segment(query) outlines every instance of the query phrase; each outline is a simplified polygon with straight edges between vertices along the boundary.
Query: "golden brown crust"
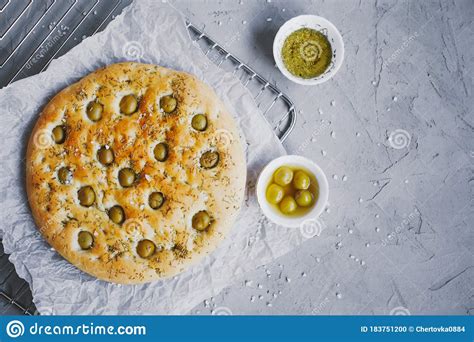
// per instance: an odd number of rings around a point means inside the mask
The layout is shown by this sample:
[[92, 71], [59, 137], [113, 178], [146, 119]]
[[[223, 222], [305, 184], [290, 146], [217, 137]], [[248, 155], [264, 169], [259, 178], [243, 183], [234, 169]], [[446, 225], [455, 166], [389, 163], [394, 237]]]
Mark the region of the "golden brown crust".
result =
[[[246, 176], [245, 157], [234, 120], [211, 89], [191, 75], [157, 66], [130, 62], [111, 65], [96, 71], [58, 93], [45, 107], [34, 128], [28, 145], [26, 181], [29, 201], [37, 226], [49, 244], [74, 265], [97, 278], [118, 283], [143, 283], [178, 274], [216, 248], [231, 226], [242, 203]], [[134, 93], [140, 100], [138, 112], [128, 116], [120, 114], [119, 104], [121, 97]], [[210, 213], [213, 221], [209, 228], [202, 232], [194, 230], [191, 222], [193, 214], [204, 209]], [[131, 167], [138, 175], [136, 183], [130, 188], [122, 188], [118, 181], [118, 170], [124, 167]], [[209, 150], [218, 150], [220, 157], [218, 167], [204, 170], [199, 163], [200, 154]], [[137, 255], [136, 246], [141, 239], [151, 239], [158, 248], [155, 254], [146, 260]], [[92, 186], [96, 195], [96, 202], [90, 207], [80, 206], [77, 191], [84, 185]], [[171, 94], [178, 100], [177, 110], [169, 115], [159, 110], [159, 98]], [[88, 103], [97, 99], [104, 107], [101, 120], [94, 122], [87, 117], [86, 110]], [[115, 159], [112, 165], [104, 166], [97, 159], [97, 149], [106, 145], [114, 150]], [[94, 243], [91, 249], [82, 251], [76, 239], [80, 230], [87, 230], [94, 235]], [[127, 219], [122, 225], [113, 223], [106, 212], [114, 205], [122, 205]], [[209, 127], [202, 133], [191, 128], [191, 118], [197, 113], [206, 113]], [[153, 148], [158, 142], [166, 142], [170, 147], [168, 160], [159, 163], [154, 157]], [[161, 191], [166, 197], [165, 205], [154, 211], [148, 204], [148, 196], [153, 191]], [[66, 126], [66, 141], [62, 144], [53, 143], [51, 130], [58, 125]], [[69, 167], [74, 175], [70, 184], [61, 184], [57, 177], [58, 168]]]

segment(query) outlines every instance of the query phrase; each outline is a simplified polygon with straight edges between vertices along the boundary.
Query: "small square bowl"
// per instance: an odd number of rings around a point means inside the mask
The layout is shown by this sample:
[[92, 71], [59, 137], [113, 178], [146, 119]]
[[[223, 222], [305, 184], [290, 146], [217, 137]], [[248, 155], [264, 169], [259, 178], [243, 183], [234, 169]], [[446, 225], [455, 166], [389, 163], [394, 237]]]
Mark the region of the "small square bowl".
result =
[[[344, 45], [342, 37], [337, 28], [329, 21], [325, 18], [313, 15], [302, 15], [293, 18], [284, 23], [280, 28], [275, 37], [273, 44], [273, 53], [276, 64], [279, 69], [289, 80], [302, 85], [316, 85], [325, 82], [334, 76], [340, 68], [344, 59]], [[298, 77], [289, 72], [284, 63], [282, 57], [282, 47], [287, 37], [292, 33], [303, 28], [313, 29], [322, 33], [327, 37], [331, 45], [333, 55], [330, 64], [324, 73], [316, 77], [307, 79]]]

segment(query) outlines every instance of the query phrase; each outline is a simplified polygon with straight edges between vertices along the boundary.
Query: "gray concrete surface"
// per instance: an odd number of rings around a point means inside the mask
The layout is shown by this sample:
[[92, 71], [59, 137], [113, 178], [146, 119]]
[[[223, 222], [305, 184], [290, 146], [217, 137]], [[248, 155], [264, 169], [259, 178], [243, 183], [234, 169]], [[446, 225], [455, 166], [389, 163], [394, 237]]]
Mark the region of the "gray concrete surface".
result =
[[[472, 314], [474, 306], [473, 294], [474, 274], [473, 192], [474, 188], [473, 81], [474, 38], [473, 33], [474, 4], [471, 0], [451, 1], [275, 1], [180, 1], [170, 2], [228, 49], [275, 83], [293, 99], [299, 111], [299, 121], [285, 145], [289, 153], [301, 154], [314, 160], [325, 170], [330, 182], [330, 204], [322, 219], [325, 228], [320, 236], [312, 239], [292, 253], [256, 271], [193, 310], [195, 314], [230, 312], [234, 314]], [[338, 27], [344, 38], [346, 55], [344, 64], [334, 79], [320, 86], [306, 87], [290, 83], [275, 67], [272, 55], [272, 42], [277, 30], [286, 20], [301, 14], [316, 14], [327, 18]]]

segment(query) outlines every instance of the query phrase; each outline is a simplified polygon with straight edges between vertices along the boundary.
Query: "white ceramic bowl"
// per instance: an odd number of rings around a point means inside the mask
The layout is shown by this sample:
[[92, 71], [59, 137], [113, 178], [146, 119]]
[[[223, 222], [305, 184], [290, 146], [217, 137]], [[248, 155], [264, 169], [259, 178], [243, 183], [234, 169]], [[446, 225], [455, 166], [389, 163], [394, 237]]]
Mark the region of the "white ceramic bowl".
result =
[[[329, 21], [325, 18], [313, 15], [301, 15], [291, 19], [281, 26], [275, 37], [273, 45], [273, 54], [277, 66], [284, 75], [293, 82], [304, 85], [314, 85], [322, 83], [333, 77], [337, 72], [341, 66], [344, 58], [344, 45], [342, 37], [337, 28]], [[290, 73], [284, 64], [281, 53], [284, 42], [289, 35], [295, 31], [302, 28], [307, 28], [316, 30], [324, 34], [330, 42], [333, 54], [331, 63], [324, 73], [316, 77], [309, 79], [304, 79], [296, 76]]]
[[[287, 155], [275, 159], [265, 166], [258, 177], [256, 189], [257, 199], [261, 209], [266, 216], [274, 223], [287, 227], [300, 227], [305, 222], [312, 219], [316, 219], [323, 211], [327, 204], [329, 188], [327, 179], [321, 168], [312, 161], [304, 157], [295, 155]], [[276, 169], [283, 165], [288, 166], [305, 168], [314, 175], [319, 185], [319, 195], [315, 204], [305, 215], [298, 217], [287, 217], [280, 213], [267, 202], [266, 197], [266, 189]]]

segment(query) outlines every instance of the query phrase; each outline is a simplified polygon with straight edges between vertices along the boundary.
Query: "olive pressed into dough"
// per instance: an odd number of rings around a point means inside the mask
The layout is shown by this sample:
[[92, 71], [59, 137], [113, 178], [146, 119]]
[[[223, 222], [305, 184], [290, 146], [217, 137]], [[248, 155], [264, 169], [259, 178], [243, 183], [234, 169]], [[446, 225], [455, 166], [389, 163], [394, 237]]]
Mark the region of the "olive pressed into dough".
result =
[[72, 178], [72, 174], [71, 170], [67, 167], [61, 167], [58, 171], [58, 178], [59, 182], [63, 184], [67, 184], [71, 183]]
[[216, 151], [208, 151], [204, 153], [203, 153], [201, 157], [200, 158], [200, 166], [206, 169], [210, 169], [214, 168], [218, 165], [220, 158], [220, 154]]
[[153, 151], [154, 156], [156, 160], [161, 162], [165, 161], [168, 157], [168, 145], [165, 143], [158, 143], [155, 147]]
[[100, 120], [102, 118], [103, 106], [102, 104], [96, 101], [93, 101], [89, 103], [87, 107], [87, 115], [90, 120], [94, 122], [96, 122]]
[[108, 215], [111, 220], [111, 221], [117, 224], [122, 224], [125, 220], [125, 214], [124, 210], [121, 206], [117, 205], [114, 206], [109, 209]]
[[203, 210], [198, 212], [193, 216], [192, 220], [192, 224], [193, 228], [199, 231], [202, 231], [206, 229], [210, 226], [211, 222], [211, 218], [207, 211]]
[[149, 205], [151, 208], [156, 210], [157, 209], [161, 208], [164, 203], [165, 199], [163, 193], [159, 192], [154, 192], [150, 194], [149, 199]]
[[118, 177], [120, 185], [125, 188], [127, 187], [131, 187], [134, 183], [136, 179], [136, 175], [132, 168], [124, 168], [119, 171]]
[[112, 164], [114, 160], [114, 155], [113, 150], [104, 146], [100, 148], [97, 153], [97, 158], [101, 164], [105, 165], [106, 166]]
[[196, 131], [205, 131], [207, 127], [208, 123], [207, 122], [207, 117], [203, 114], [197, 114], [192, 118], [191, 125]]
[[148, 258], [152, 256], [155, 252], [156, 248], [155, 244], [151, 240], [145, 239], [139, 242], [137, 246], [137, 253], [140, 257], [144, 258]]
[[137, 98], [134, 94], [130, 94], [123, 97], [120, 102], [120, 109], [121, 113], [127, 115], [131, 115], [137, 111], [138, 109], [138, 102]]
[[93, 245], [94, 241], [94, 237], [93, 236], [90, 232], [86, 231], [80, 231], [78, 235], [78, 243], [80, 247], [82, 250], [86, 250], [90, 249]]
[[78, 198], [81, 205], [85, 207], [89, 207], [93, 205], [95, 201], [95, 193], [92, 187], [90, 186], [85, 186], [81, 188], [80, 188], [78, 192]]
[[163, 96], [160, 100], [160, 107], [162, 111], [168, 114], [172, 112], [176, 109], [177, 105], [177, 100], [171, 95], [165, 95], [167, 96]]
[[52, 133], [53, 138], [54, 142], [58, 144], [62, 144], [65, 142], [66, 138], [66, 130], [64, 126], [60, 125], [53, 128]]

